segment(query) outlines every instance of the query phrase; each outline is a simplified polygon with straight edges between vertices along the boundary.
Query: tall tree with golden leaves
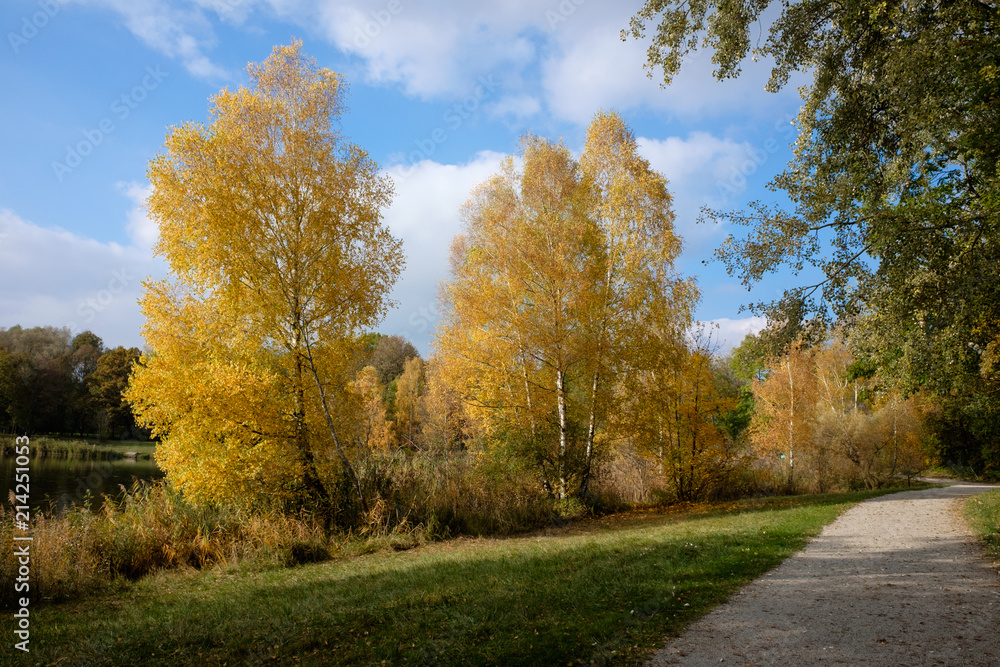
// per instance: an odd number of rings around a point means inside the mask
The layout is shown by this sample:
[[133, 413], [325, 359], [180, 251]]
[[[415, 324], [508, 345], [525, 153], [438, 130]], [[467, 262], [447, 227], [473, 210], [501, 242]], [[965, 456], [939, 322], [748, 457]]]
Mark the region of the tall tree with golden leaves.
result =
[[321, 473], [322, 462], [332, 457], [351, 481], [362, 507], [366, 504], [352, 465], [346, 427], [351, 340], [361, 328], [375, 326], [388, 307], [387, 294], [403, 266], [401, 246], [382, 223], [382, 211], [390, 202], [393, 188], [364, 150], [344, 139], [338, 126], [345, 84], [342, 75], [321, 67], [301, 52], [301, 41], [276, 48], [266, 62], [248, 65], [251, 87], [222, 91], [212, 99], [211, 124], [188, 123], [171, 129], [163, 152], [151, 161], [148, 174], [153, 189], [147, 206], [161, 233], [154, 251], [171, 267], [171, 279], [147, 282], [141, 304], [147, 321], [142, 332], [151, 351], [135, 375], [129, 394], [139, 419], [163, 439], [157, 457], [168, 474], [190, 497], [212, 499], [306, 494], [322, 505], [329, 498]]
[[640, 157], [634, 137], [618, 115], [601, 113], [590, 126], [584, 155], [578, 163], [565, 147], [533, 136], [524, 139], [521, 170], [510, 157], [499, 173], [476, 189], [464, 210], [465, 228], [453, 244], [452, 275], [444, 290], [447, 309], [437, 343], [443, 367], [490, 437], [516, 442], [540, 467], [545, 487], [558, 498], [586, 493], [598, 441], [606, 423], [615, 384], [633, 368], [636, 347], [644, 338], [645, 312], [656, 306], [671, 314], [668, 319], [681, 330], [689, 320], [694, 287], [675, 276], [672, 264], [681, 246], [672, 228], [673, 217], [665, 180]]
[[593, 363], [590, 369], [585, 464], [582, 492], [586, 492], [597, 428], [607, 422], [615, 382], [634, 385], [636, 376], [649, 370], [645, 365], [648, 356], [639, 353], [639, 346], [660, 345], [673, 349], [691, 322], [693, 308], [699, 296], [694, 281], [679, 279], [672, 266], [681, 249], [681, 238], [674, 233], [672, 203], [666, 180], [640, 153], [634, 135], [618, 114], [601, 111], [589, 126], [581, 165], [583, 176], [591, 192], [590, 215], [598, 227], [602, 247], [603, 269], [588, 326], [592, 336]]
[[783, 357], [770, 359], [767, 364], [771, 371], [765, 378], [753, 380], [752, 390], [757, 402], [757, 409], [751, 429], [753, 445], [761, 455], [780, 456], [786, 468], [789, 486], [794, 483], [795, 457], [800, 451], [809, 447], [812, 442], [812, 429], [818, 390], [813, 353], [798, 340]]

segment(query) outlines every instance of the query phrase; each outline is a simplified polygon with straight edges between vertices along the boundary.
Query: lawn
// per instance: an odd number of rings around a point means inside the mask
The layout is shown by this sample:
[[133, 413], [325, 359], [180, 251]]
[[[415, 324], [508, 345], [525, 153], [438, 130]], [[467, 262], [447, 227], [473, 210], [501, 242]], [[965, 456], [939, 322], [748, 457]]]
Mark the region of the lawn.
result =
[[115, 596], [42, 607], [32, 612], [32, 656], [38, 664], [242, 664], [496, 664], [637, 664], [698, 616], [792, 554], [849, 506], [878, 493], [851, 493], [760, 500], [663, 512], [608, 517], [521, 537], [504, 539], [457, 539], [399, 552], [386, 551], [289, 569], [253, 571], [234, 566], [202, 572], [162, 573], [145, 579]]

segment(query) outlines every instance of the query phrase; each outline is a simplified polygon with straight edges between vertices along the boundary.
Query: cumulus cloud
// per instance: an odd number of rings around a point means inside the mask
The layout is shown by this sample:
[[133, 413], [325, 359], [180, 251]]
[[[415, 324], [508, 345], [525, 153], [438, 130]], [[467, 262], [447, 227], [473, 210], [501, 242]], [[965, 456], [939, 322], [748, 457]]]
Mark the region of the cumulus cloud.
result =
[[134, 182], [120, 182], [115, 185], [133, 204], [133, 208], [129, 210], [127, 214], [126, 230], [132, 243], [135, 247], [149, 251], [157, 240], [159, 231], [156, 223], [148, 217], [145, 202], [149, 196], [152, 188], [149, 184], [144, 185]]
[[460, 208], [473, 188], [498, 170], [504, 156], [494, 152], [481, 152], [467, 163], [458, 165], [443, 164], [427, 160], [405, 168], [397, 167], [388, 171], [396, 182], [396, 195], [392, 205], [386, 212], [385, 220], [396, 237], [402, 238], [407, 264], [391, 296], [398, 304], [379, 328], [384, 333], [401, 335], [412, 341], [423, 353], [429, 353], [431, 334], [438, 321], [439, 310], [437, 300], [438, 283], [447, 277], [451, 239], [460, 229]]
[[[538, 111], [542, 102], [554, 118], [585, 125], [601, 107], [625, 110], [643, 108], [670, 112], [687, 118], [722, 117], [738, 107], [743, 113], [773, 113], [774, 103], [760, 94], [770, 72], [769, 63], [757, 63], [736, 80], [719, 83], [710, 76], [713, 68], [708, 52], [693, 53], [669, 90], [660, 89], [658, 72], [649, 78], [644, 67], [648, 41], [630, 39], [623, 42], [618, 36], [638, 7], [634, 5], [561, 0], [540, 4], [531, 0], [512, 0], [502, 3], [470, 3], [457, 0], [423, 3], [412, 0], [325, 0], [316, 4], [297, 0], [188, 0], [182, 4], [165, 0], [71, 0], [117, 13], [131, 32], [149, 48], [180, 61], [193, 76], [224, 81], [231, 75], [208, 56], [217, 41], [213, 24], [219, 21], [241, 26], [256, 12], [316, 32], [343, 52], [359, 58], [369, 83], [398, 86], [408, 95], [425, 99], [460, 97], [479, 76], [503, 73], [510, 99], [497, 105], [497, 114], [515, 124]], [[797, 78], [781, 94], [782, 103], [797, 104]]]
[[140, 247], [98, 242], [58, 228], [45, 228], [23, 219], [14, 212], [0, 209], [0, 284], [7, 286], [0, 294], [0, 327], [21, 326], [50, 326], [67, 327], [75, 334], [89, 329], [101, 336], [108, 345], [142, 346], [139, 331], [142, 321], [137, 303], [143, 279], [150, 274], [163, 275], [166, 271], [160, 262], [153, 259], [148, 250]]
[[745, 142], [737, 142], [704, 132], [693, 132], [684, 137], [668, 137], [664, 139], [637, 138], [641, 154], [649, 160], [652, 167], [667, 176], [669, 189], [674, 196], [675, 227], [685, 240], [686, 247], [697, 255], [703, 253], [707, 246], [716, 243], [721, 230], [707, 225], [697, 225], [696, 220], [702, 207], [725, 205], [719, 193], [742, 193], [746, 185], [746, 178], [734, 179], [734, 174], [742, 174], [749, 156], [756, 155], [754, 146]]
[[543, 21], [542, 12], [529, 0], [490, 4], [471, 3], [454, 0], [431, 3], [419, 3], [412, 0], [391, 0], [375, 4], [354, 0], [330, 0], [320, 5], [318, 21], [330, 41], [343, 51], [357, 56], [365, 62], [367, 76], [371, 82], [399, 84], [408, 94], [419, 97], [450, 96], [463, 93], [468, 81], [488, 72], [518, 72], [536, 59], [536, 45], [529, 32]]
[[607, 108], [623, 110], [640, 108], [666, 112], [686, 120], [727, 116], [737, 109], [743, 114], [772, 114], [776, 104], [797, 105], [797, 78], [776, 97], [761, 94], [771, 71], [769, 62], [760, 62], [748, 67], [738, 79], [719, 82], [714, 79], [710, 52], [698, 50], [687, 56], [679, 73], [668, 88], [661, 88], [662, 72], [654, 70], [649, 77], [644, 67], [649, 40], [620, 39], [620, 31], [639, 7], [614, 3], [603, 4], [589, 3], [580, 6], [564, 21], [556, 23], [551, 33], [545, 58], [540, 63], [543, 89], [548, 108], [556, 117], [582, 124], [587, 122], [598, 109]]
[[748, 334], [756, 334], [766, 326], [765, 318], [756, 316], [739, 319], [719, 318], [700, 323], [710, 327], [713, 342], [718, 344], [717, 354], [722, 355], [728, 354], [731, 350], [739, 345]]
[[212, 13], [229, 22], [238, 22], [244, 19], [251, 9], [253, 2], [248, 2], [241, 7], [241, 0], [200, 0], [180, 6], [163, 0], [72, 0], [79, 4], [113, 11], [120, 16], [126, 28], [147, 47], [167, 57], [179, 59], [190, 74], [198, 78], [212, 80], [228, 80], [231, 74], [205, 54], [217, 43], [211, 19]]

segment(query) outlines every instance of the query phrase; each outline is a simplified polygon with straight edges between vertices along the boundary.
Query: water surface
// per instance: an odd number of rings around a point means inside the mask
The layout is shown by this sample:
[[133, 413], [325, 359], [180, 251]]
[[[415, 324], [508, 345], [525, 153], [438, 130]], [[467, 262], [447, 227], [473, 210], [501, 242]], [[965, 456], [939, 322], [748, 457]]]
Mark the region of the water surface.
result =
[[[121, 485], [129, 488], [136, 479], [151, 480], [163, 477], [163, 473], [151, 459], [139, 459], [89, 460], [46, 457], [30, 457], [29, 506], [33, 509], [54, 507], [60, 509], [72, 504], [84, 505], [89, 493], [90, 508], [95, 511], [100, 509], [105, 494], [120, 500], [122, 494]], [[15, 456], [0, 457], [0, 499], [9, 509], [8, 499], [10, 490], [15, 488]]]

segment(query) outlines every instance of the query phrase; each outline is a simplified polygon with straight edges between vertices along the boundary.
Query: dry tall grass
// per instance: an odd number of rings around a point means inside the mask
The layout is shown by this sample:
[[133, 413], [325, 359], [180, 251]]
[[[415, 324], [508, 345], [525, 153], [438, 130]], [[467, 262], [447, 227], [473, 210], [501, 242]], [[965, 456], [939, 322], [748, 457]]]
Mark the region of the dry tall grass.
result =
[[[154, 570], [181, 567], [201, 568], [217, 563], [250, 560], [264, 564], [291, 564], [328, 557], [329, 545], [316, 521], [277, 514], [245, 514], [235, 510], [193, 506], [164, 484], [137, 484], [124, 495], [122, 503], [106, 502], [102, 511], [95, 513], [84, 507], [75, 507], [61, 514], [36, 513], [32, 522], [30, 596], [34, 601], [72, 598], [103, 588], [117, 581], [136, 579]], [[0, 508], [0, 579], [13, 582], [19, 566], [13, 547], [13, 522], [8, 511]], [[12, 586], [4, 589], [2, 604], [12, 606], [15, 594]]]

